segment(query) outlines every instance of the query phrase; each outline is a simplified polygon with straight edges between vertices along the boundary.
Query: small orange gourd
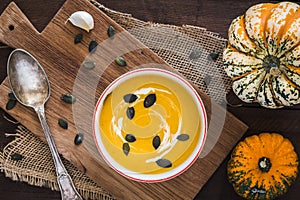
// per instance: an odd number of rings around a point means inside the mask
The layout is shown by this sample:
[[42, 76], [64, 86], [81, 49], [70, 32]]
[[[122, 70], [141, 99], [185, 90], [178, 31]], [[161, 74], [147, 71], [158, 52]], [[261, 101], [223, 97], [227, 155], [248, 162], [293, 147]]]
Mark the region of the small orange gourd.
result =
[[238, 194], [246, 199], [256, 200], [260, 199], [265, 200], [273, 199], [287, 192], [288, 189], [295, 180], [298, 173], [298, 157], [291, 142], [278, 133], [262, 133], [260, 134], [247, 137], [244, 141], [239, 142], [233, 151], [227, 167], [227, 173], [229, 181], [233, 184], [234, 189]]

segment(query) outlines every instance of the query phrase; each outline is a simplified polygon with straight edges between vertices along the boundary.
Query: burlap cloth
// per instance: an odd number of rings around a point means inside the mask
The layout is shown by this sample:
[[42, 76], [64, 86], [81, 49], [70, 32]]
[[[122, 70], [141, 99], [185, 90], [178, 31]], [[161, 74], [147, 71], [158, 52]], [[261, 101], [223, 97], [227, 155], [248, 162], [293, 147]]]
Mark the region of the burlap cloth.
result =
[[[133, 17], [129, 14], [122, 13], [111, 10], [105, 7], [94, 0], [89, 0], [96, 6], [119, 24], [152, 50], [183, 75], [206, 93], [218, 103], [222, 103], [227, 92], [229, 91], [231, 83], [223, 71], [222, 62], [222, 51], [227, 41], [217, 34], [208, 31], [204, 28], [186, 25], [182, 26], [175, 26], [142, 21]], [[56, 180], [55, 169], [48, 146], [27, 129], [21, 125], [17, 127], [17, 132], [6, 136], [15, 136], [15, 139], [4, 148], [3, 152], [0, 152], [0, 169], [8, 177], [16, 181], [22, 181], [32, 185], [51, 188], [53, 190], [59, 190]], [[112, 199], [114, 198], [100, 187], [102, 186], [97, 185], [89, 178], [79, 171], [67, 160], [63, 159], [64, 164], [74, 181], [74, 183], [81, 194], [85, 199]], [[24, 158], [18, 161], [12, 160], [11, 156], [16, 153], [21, 154]], [[213, 51], [221, 54], [215, 59], [210, 59], [209, 56]]]

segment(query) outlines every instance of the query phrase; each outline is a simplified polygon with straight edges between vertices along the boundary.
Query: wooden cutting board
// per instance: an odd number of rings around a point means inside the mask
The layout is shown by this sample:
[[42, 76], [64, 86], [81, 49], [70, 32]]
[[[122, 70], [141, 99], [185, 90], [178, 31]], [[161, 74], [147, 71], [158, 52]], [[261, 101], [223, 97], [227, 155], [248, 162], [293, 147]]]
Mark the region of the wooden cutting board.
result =
[[[132, 69], [143, 67], [158, 67], [173, 71], [165, 62], [87, 0], [67, 0], [55, 16], [43, 31], [39, 33], [14, 2], [9, 5], [0, 17], [0, 41], [14, 48], [23, 48], [37, 58], [46, 71], [51, 84], [51, 96], [46, 105], [46, 114], [50, 128], [59, 152], [92, 179], [115, 197], [119, 199], [191, 199], [196, 195], [225, 158], [247, 129], [247, 126], [214, 102], [205, 94], [197, 89], [205, 105], [208, 117], [209, 125], [208, 135], [203, 154], [197, 160], [186, 172], [171, 180], [159, 183], [150, 184], [137, 182], [127, 179], [115, 172], [104, 163], [99, 156], [94, 144], [91, 124], [95, 102], [107, 85], [120, 75]], [[44, 136], [38, 120], [33, 110], [17, 104], [14, 109], [6, 111], [44, 141]], [[90, 13], [95, 19], [95, 28], [88, 33], [66, 22], [70, 15], [79, 10], [84, 10]], [[0, 85], [0, 105], [4, 110], [8, 99], [7, 95], [10, 91], [7, 79]], [[73, 92], [80, 91], [77, 97], [81, 100], [72, 105], [61, 102], [60, 95]], [[96, 67], [90, 71], [81, 67], [84, 59], [91, 59], [96, 62]], [[78, 132], [82, 132], [86, 135], [83, 144], [75, 146], [73, 141], [75, 136]], [[120, 67], [114, 62], [114, 58], [121, 55], [127, 60], [127, 67]], [[88, 46], [92, 39], [96, 40], [99, 44], [95, 53], [89, 55]], [[66, 118], [69, 122], [69, 129], [65, 130], [59, 127], [57, 122], [60, 117]], [[107, 35], [107, 28], [110, 24], [115, 27], [116, 33], [115, 37], [109, 39]], [[77, 33], [82, 33], [84, 37], [82, 42], [75, 45], [74, 38]], [[93, 96], [85, 101], [87, 96]]]

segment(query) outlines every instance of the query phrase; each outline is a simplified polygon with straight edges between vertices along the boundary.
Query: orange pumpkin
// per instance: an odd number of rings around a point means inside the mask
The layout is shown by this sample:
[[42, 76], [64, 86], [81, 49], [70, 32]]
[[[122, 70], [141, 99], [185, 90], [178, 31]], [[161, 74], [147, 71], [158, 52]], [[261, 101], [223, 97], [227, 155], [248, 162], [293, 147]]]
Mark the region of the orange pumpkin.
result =
[[262, 133], [259, 135], [254, 135], [249, 137], [237, 144], [231, 155], [231, 159], [229, 160], [227, 169], [229, 181], [232, 183], [235, 190], [239, 195], [247, 199], [255, 200], [260, 199], [266, 200], [275, 198], [287, 192], [288, 189], [295, 180], [298, 173], [298, 157], [291, 142], [280, 134], [274, 133]]

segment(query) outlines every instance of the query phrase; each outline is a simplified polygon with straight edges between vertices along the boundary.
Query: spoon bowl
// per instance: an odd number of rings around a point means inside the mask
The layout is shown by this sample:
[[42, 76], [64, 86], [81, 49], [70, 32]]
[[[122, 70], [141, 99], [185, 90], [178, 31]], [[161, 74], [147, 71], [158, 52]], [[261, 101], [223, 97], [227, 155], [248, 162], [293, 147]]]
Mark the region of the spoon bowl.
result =
[[11, 87], [16, 97], [19, 102], [26, 106], [33, 107], [33, 108], [44, 104], [48, 99], [50, 95], [50, 85], [46, 73], [36, 59], [25, 51], [19, 49], [12, 52], [9, 57], [8, 68], [8, 75]]
[[81, 200], [82, 198], [77, 191], [71, 179], [60, 158], [53, 139], [51, 135], [49, 127], [47, 123], [45, 114], [44, 105], [50, 96], [50, 84], [48, 80], [47, 76], [44, 70], [37, 60], [29, 53], [22, 49], [16, 49], [12, 51], [8, 59], [7, 68], [7, 72], [9, 81], [12, 91], [19, 102], [24, 105], [33, 108], [37, 114], [44, 132], [47, 141], [51, 152], [56, 169], [57, 179], [58, 184], [61, 192], [61, 196], [63, 200]]

